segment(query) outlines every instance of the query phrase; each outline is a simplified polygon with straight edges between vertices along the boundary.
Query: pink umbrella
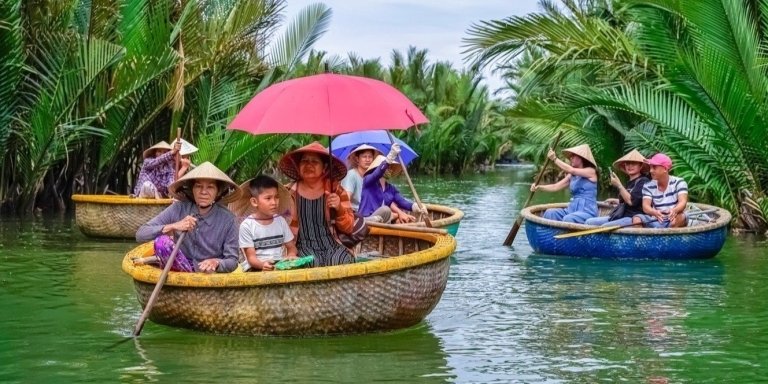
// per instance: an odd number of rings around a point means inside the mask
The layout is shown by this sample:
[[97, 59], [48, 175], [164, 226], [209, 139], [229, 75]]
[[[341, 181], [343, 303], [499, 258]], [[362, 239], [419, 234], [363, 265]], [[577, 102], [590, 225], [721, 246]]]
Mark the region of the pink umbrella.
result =
[[[235, 117], [229, 125], [229, 129], [240, 130], [253, 134], [284, 133], [301, 133], [334, 136], [345, 133], [377, 129], [406, 129], [414, 125], [427, 123], [428, 119], [423, 114], [408, 98], [395, 88], [381, 81], [363, 77], [325, 73], [284, 81], [273, 85], [258, 93]], [[408, 174], [407, 169], [403, 168], [406, 179], [419, 206], [425, 209]], [[425, 218], [426, 225], [432, 227], [429, 219]]]
[[254, 134], [281, 133], [298, 133], [317, 134], [333, 136], [344, 133], [375, 129], [406, 129], [414, 125], [427, 123], [428, 119], [408, 98], [395, 88], [381, 81], [362, 77], [333, 74], [328, 73], [289, 80], [275, 84], [258, 93], [238, 114], [229, 125], [229, 129], [240, 130]]

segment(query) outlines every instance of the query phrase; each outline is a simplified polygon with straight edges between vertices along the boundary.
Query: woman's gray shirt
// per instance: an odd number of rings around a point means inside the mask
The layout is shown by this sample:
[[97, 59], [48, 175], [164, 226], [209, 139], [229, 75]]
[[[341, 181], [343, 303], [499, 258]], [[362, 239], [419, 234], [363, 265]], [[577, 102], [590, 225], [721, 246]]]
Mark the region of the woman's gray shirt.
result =
[[[174, 223], [189, 215], [198, 217], [196, 227], [186, 235], [181, 245], [181, 252], [192, 260], [196, 271], [198, 270], [198, 263], [204, 260], [212, 258], [220, 259], [216, 272], [230, 272], [237, 268], [238, 262], [238, 228], [234, 214], [219, 204], [214, 204], [209, 212], [203, 216], [199, 216], [199, 210], [193, 202], [185, 201], [176, 201], [158, 215], [139, 228], [136, 234], [136, 241], [143, 242], [153, 240], [162, 234], [162, 228], [166, 225]], [[174, 237], [178, 238], [181, 232], [176, 232]]]

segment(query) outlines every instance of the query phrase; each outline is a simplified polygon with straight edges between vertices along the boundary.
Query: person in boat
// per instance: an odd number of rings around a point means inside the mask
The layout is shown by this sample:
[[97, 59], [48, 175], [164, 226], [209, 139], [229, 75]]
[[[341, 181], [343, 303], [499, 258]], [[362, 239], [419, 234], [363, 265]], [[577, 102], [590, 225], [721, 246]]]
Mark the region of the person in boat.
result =
[[363, 188], [363, 177], [368, 168], [376, 156], [381, 154], [377, 148], [366, 144], [362, 144], [354, 149], [348, 157], [348, 162], [350, 166], [345, 177], [340, 183], [350, 196], [351, 206], [354, 212], [358, 212]]
[[[250, 213], [241, 221], [239, 229], [239, 245], [244, 254], [246, 259], [241, 265], [244, 271], [254, 270], [269, 271], [274, 269], [274, 263], [282, 258], [295, 259], [298, 253], [294, 236], [286, 220], [279, 214], [287, 211], [290, 200], [290, 193], [274, 179], [265, 175], [258, 176], [242, 184], [239, 200], [230, 206], [247, 206]], [[236, 208], [232, 210], [237, 212]]]
[[178, 177], [183, 176], [191, 167], [189, 156], [198, 149], [184, 141], [176, 141], [173, 146], [164, 141], [161, 141], [143, 152], [144, 159], [136, 184], [133, 195], [139, 198], [154, 198], [159, 199], [168, 197], [168, 186], [176, 180], [175, 158], [178, 153], [181, 157], [179, 173]]
[[584, 223], [588, 225], [605, 226], [625, 226], [632, 223], [632, 218], [636, 215], [643, 214], [642, 204], [643, 200], [643, 188], [646, 182], [650, 180], [647, 174], [649, 166], [643, 162], [647, 159], [638, 151], [634, 149], [614, 162], [613, 167], [622, 171], [628, 176], [628, 182], [626, 187], [622, 185], [621, 180], [617, 177], [615, 173], [611, 172], [610, 181], [611, 185], [618, 189], [619, 195], [617, 199], [608, 199], [608, 203], [615, 203], [616, 207], [609, 215], [588, 219]]
[[[363, 191], [359, 214], [371, 221], [388, 223], [393, 220], [400, 223], [416, 221], [414, 217], [403, 211], [409, 211], [420, 214], [421, 210], [418, 204], [403, 197], [398, 188], [388, 182], [389, 178], [394, 177], [402, 172], [402, 165], [394, 161], [399, 151], [399, 145], [395, 143], [387, 157], [381, 155], [377, 156], [366, 172], [363, 182]], [[396, 206], [400, 210], [397, 214], [393, 213], [392, 206]]]
[[291, 196], [291, 202], [287, 219], [295, 237], [299, 256], [314, 256], [313, 267], [328, 266], [355, 262], [353, 253], [340, 242], [337, 233], [350, 234], [353, 230], [355, 217], [352, 210], [349, 196], [345, 189], [340, 185], [340, 181], [346, 176], [347, 170], [343, 162], [334, 156], [330, 156], [328, 150], [318, 142], [314, 142], [284, 155], [278, 163], [280, 171], [295, 182], [287, 186]]
[[642, 224], [646, 227], [655, 228], [662, 228], [685, 227], [687, 223], [687, 218], [684, 212], [688, 201], [688, 186], [684, 179], [670, 175], [669, 172], [672, 167], [672, 161], [666, 154], [658, 153], [645, 162], [650, 166], [650, 174], [653, 179], [645, 184], [643, 190], [643, 202], [642, 206], [644, 213], [633, 217], [633, 224]]
[[[182, 232], [187, 232], [170, 270], [181, 272], [231, 272], [238, 266], [238, 229], [234, 214], [221, 204], [238, 198], [238, 187], [230, 178], [211, 163], [206, 162], [191, 171], [169, 186], [169, 192], [177, 201], [138, 229], [135, 240], [142, 242], [153, 240], [156, 260], [163, 268], [174, 249], [174, 239], [178, 239]], [[156, 261], [141, 259], [134, 262], [138, 264]]]
[[587, 219], [596, 217], [598, 212], [597, 205], [597, 172], [595, 166], [595, 161], [589, 145], [585, 144], [563, 150], [569, 159], [569, 164], [559, 159], [551, 148], [546, 156], [557, 166], [567, 174], [555, 184], [542, 185], [532, 184], [530, 188], [531, 192], [539, 190], [550, 192], [559, 191], [569, 185], [571, 194], [570, 202], [566, 208], [550, 208], [544, 212], [543, 217], [552, 220], [574, 223], [584, 223]]

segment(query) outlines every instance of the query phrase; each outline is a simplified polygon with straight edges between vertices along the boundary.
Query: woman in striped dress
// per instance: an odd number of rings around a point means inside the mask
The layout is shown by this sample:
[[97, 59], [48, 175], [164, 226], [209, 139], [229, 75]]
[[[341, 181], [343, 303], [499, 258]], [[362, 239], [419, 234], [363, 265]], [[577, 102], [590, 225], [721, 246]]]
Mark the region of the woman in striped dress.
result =
[[290, 209], [289, 225], [297, 240], [297, 248], [300, 256], [314, 255], [314, 266], [329, 266], [355, 262], [352, 252], [341, 244], [337, 236], [337, 232], [352, 233], [354, 218], [348, 193], [338, 184], [346, 175], [346, 167], [342, 161], [334, 157], [330, 158], [328, 150], [317, 141], [283, 156], [279, 163], [280, 170], [295, 182], [288, 186], [293, 200]]

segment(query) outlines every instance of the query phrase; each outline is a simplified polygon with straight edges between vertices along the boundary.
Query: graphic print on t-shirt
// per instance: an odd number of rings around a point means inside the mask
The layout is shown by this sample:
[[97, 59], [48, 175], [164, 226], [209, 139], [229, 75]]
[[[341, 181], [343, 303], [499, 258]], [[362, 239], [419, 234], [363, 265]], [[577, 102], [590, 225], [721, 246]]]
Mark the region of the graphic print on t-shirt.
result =
[[281, 234], [276, 236], [270, 236], [257, 239], [254, 239], [253, 243], [256, 250], [262, 250], [276, 248], [281, 247], [284, 243], [284, 236]]

